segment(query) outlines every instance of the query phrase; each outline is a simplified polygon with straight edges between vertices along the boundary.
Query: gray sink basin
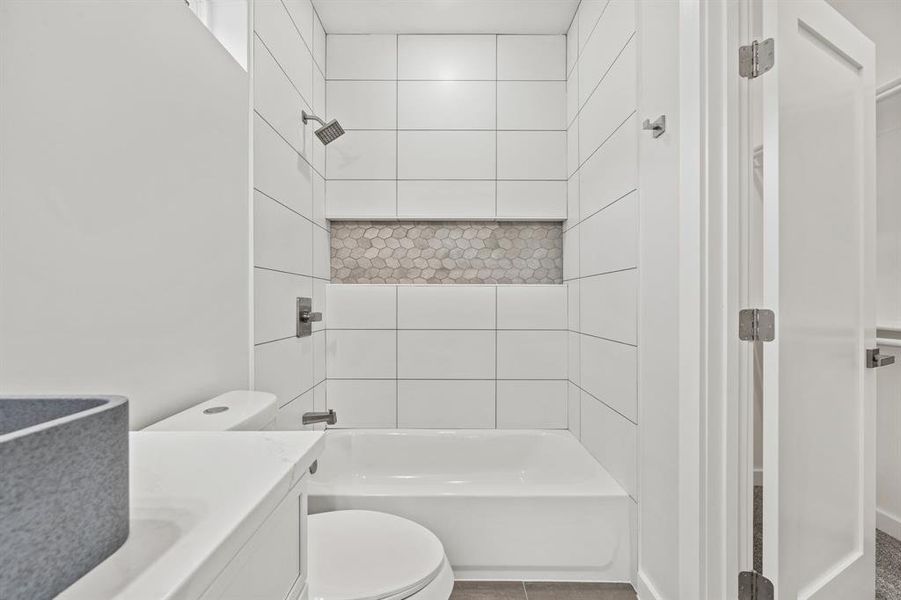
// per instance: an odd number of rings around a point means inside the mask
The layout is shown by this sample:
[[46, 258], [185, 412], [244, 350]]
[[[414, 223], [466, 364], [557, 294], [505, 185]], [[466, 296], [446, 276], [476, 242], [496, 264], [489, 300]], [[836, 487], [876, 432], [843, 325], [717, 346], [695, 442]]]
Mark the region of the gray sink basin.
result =
[[4, 600], [38, 600], [52, 598], [111, 554], [126, 541], [129, 531], [128, 428], [128, 407], [126, 398], [115, 396], [54, 397], [0, 397], [0, 597]]

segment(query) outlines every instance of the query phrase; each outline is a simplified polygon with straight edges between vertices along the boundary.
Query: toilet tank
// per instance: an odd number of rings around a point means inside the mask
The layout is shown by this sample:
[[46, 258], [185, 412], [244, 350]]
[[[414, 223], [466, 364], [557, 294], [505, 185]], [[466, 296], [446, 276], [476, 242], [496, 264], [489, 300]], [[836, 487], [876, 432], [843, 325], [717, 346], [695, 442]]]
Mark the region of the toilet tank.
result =
[[276, 396], [270, 393], [255, 391], [229, 391], [146, 427], [144, 431], [216, 431], [243, 430], [247, 431], [271, 429], [274, 425], [277, 411]]

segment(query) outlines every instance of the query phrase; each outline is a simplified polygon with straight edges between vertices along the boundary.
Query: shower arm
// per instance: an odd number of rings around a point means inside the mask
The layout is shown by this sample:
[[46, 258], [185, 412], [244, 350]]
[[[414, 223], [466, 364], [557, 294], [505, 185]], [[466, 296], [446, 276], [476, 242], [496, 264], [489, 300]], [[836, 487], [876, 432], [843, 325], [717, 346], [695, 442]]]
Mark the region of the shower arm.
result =
[[327, 124], [323, 120], [315, 115], [306, 113], [305, 111], [302, 111], [302, 121], [305, 126], [309, 120], [314, 120], [321, 124], [320, 125], [324, 126]]

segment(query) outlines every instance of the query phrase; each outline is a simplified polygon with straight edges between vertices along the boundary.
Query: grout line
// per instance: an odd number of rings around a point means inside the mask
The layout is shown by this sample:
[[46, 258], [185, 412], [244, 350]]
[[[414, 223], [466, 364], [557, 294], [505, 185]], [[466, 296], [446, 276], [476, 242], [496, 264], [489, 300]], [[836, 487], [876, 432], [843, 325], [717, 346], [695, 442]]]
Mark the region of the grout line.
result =
[[490, 128], [376, 128], [366, 128], [358, 127], [356, 128], [346, 128], [345, 131], [350, 132], [391, 132], [395, 131], [408, 132], [417, 132], [440, 133], [444, 132], [455, 133], [524, 133], [550, 133], [565, 134], [568, 129], [538, 129]]
[[[594, 400], [601, 403], [610, 410], [638, 428], [638, 423], [625, 415], [613, 407], [607, 402], [592, 393], [578, 384], [572, 383], [582, 392], [586, 394]], [[636, 399], [636, 409], [637, 407], [637, 397]], [[580, 408], [581, 406], [581, 400], [580, 402]]]
[[[426, 327], [412, 328], [406, 327], [402, 328], [398, 327], [375, 327], [371, 328], [367, 327], [329, 327], [328, 329], [334, 331], [414, 331], [457, 332], [512, 332], [535, 333], [555, 333], [570, 332], [567, 328], [546, 329], [501, 328], [454, 328]], [[379, 286], [387, 284], [359, 284], [368, 286], [373, 285]], [[423, 286], [434, 285], [436, 284], [422, 284]]]
[[400, 160], [399, 151], [399, 135], [400, 131], [399, 114], [399, 41], [399, 35], [395, 35], [395, 40], [395, 131], [395, 215], [399, 214], [399, 185], [396, 184], [399, 179], [399, 164]]
[[[630, 271], [637, 271], [639, 267], [635, 266], [631, 266], [604, 272], [581, 275], [577, 277], [568, 279], [567, 282], [578, 280], [582, 280], [590, 278], [597, 277]], [[581, 270], [581, 264], [580, 267]]]
[[[287, 16], [308, 52], [314, 64], [316, 63], [313, 48], [313, 39], [308, 43], [299, 28], [290, 11], [284, 3], [284, 0], [280, 0], [280, 3], [284, 9]], [[315, 21], [311, 23], [312, 28], [311, 33], [311, 37], [315, 37], [315, 31], [316, 25]], [[315, 10], [311, 2], [312, 15], [318, 18]]]
[[577, 50], [579, 55], [581, 55], [583, 49], [587, 46], [595, 32], [599, 24], [605, 15], [606, 11], [610, 4], [610, 0], [608, 0], [605, 5], [600, 14], [591, 27], [591, 31], [587, 35], [584, 46], [580, 46], [577, 38]]
[[328, 283], [329, 280], [314, 275], [301, 273], [268, 267], [258, 265], [254, 265], [254, 268], [257, 269], [281, 273], [294, 276], [305, 277], [315, 280], [322, 281]]
[[[616, 65], [622, 55], [636, 36], [636, 31], [633, 31], [608, 68], [601, 76], [599, 80], [586, 98], [584, 103], [579, 106], [575, 115], [571, 123], [578, 119], [585, 106], [587, 106], [591, 99], [606, 79], [610, 72]], [[581, 90], [582, 82], [580, 77], [577, 83], [579, 90]], [[580, 94], [577, 93], [577, 102]]]
[[617, 133], [623, 125], [630, 121], [633, 116], [637, 114], [637, 109], [633, 109], [631, 113], [626, 118], [583, 160], [581, 160], [581, 156], [578, 157], [579, 161], [576, 171], [574, 171], [573, 175], [581, 171], [582, 167]]
[[[572, 225], [564, 229], [563, 234], [585, 223], [590, 219], [598, 215], [602, 212], [633, 194], [638, 192], [638, 187], [632, 189], [619, 197], [590, 214], [583, 219], [577, 221]], [[581, 189], [580, 191], [580, 197], [581, 195]]]
[[313, 171], [325, 180], [325, 175], [319, 172], [319, 171], [306, 156], [302, 153], [286, 138], [282, 134], [267, 118], [254, 107], [254, 114], [262, 121], [272, 129], [272, 131], [288, 145]]
[[[408, 33], [397, 34], [406, 37], [484, 37], [497, 35], [501, 35], [507, 37], [554, 37], [562, 35], [554, 33], [504, 33], [500, 34], [492, 33], [474, 33], [442, 32], [430, 32]], [[396, 35], [392, 33], [347, 32], [349, 33], [337, 33], [329, 34], [339, 37], [351, 37]]]
[[256, 187], [252, 188], [256, 192], [269, 199], [315, 226], [327, 232], [330, 230], [317, 223], [312, 219], [276, 198]]
[[299, 277], [311, 279], [311, 280], [315, 278], [311, 275], [303, 274], [267, 267], [257, 265], [253, 265], [253, 269], [257, 270], [269, 271], [289, 275], [293, 277]]
[[330, 380], [353, 381], [437, 381], [441, 382], [478, 381], [483, 381], [487, 382], [496, 381], [529, 382], [569, 382], [566, 378], [541, 379], [527, 378], [504, 378], [500, 379], [480, 377], [407, 377], [401, 378], [369, 376], [365, 377], [329, 377]]
[[[297, 86], [291, 76], [287, 72], [273, 52], [265, 42], [258, 32], [254, 30], [254, 34], [271, 57], [273, 61], [288, 81], [291, 86], [300, 97], [304, 104], [311, 108], [313, 103], [307, 100], [307, 99]], [[311, 56], [311, 62], [312, 60], [312, 54]]]
[[499, 86], [498, 82], [499, 74], [499, 61], [498, 57], [499, 41], [499, 36], [495, 34], [495, 80], [494, 84], [495, 90], [495, 121], [494, 125], [495, 129], [495, 138], [494, 155], [495, 161], [494, 170], [494, 200], [495, 198], [494, 213], [496, 217], [498, 213], [498, 184], [499, 174], [498, 169], [499, 157], [499, 150], [498, 146], [499, 140]]
[[593, 334], [587, 333], [583, 331], [569, 330], [572, 333], [576, 333], [580, 335], [595, 339], [597, 339], [617, 344], [634, 348], [638, 349], [638, 345], [622, 341]]
[[499, 82], [508, 83], [565, 83], [567, 78], [559, 79], [499, 79], [496, 77], [493, 79], [419, 79], [397, 78], [352, 78], [330, 77], [328, 81], [355, 83], [365, 83], [388, 82], [396, 81], [406, 83], [483, 83], [487, 84]]
[[296, 337], [295, 335], [291, 335], [285, 337], [273, 339], [261, 342], [254, 343], [254, 347], [257, 347], [277, 342], [284, 341], [292, 339]]
[[395, 321], [395, 428], [399, 427], [399, 355], [399, 292], [397, 286], [394, 287]]
[[494, 289], [495, 321], [494, 341], [495, 343], [495, 362], [494, 377], [495, 381], [494, 385], [495, 389], [495, 398], [494, 402], [495, 406], [495, 429], [498, 429], [498, 397], [499, 391], [498, 354], [498, 330], [497, 332], [499, 311], [498, 304], [498, 297], [497, 288]]
[[[575, 22], [577, 26], [577, 19], [582, 2], [582, 0], [579, 0], [575, 10], [569, 24], [567, 28], [567, 33], [571, 28]], [[576, 37], [576, 41], [577, 57], [578, 55], [578, 32], [577, 33]], [[566, 34], [563, 35], [566, 37]]]
[[[515, 183], [551, 183], [566, 184], [568, 180], [564, 178], [548, 179], [534, 178], [530, 179], [514, 178], [489, 179], [471, 178], [403, 178], [399, 179], [387, 178], [374, 178], [368, 177], [359, 179], [349, 178], [332, 178], [327, 181], [350, 182], [452, 182]], [[490, 215], [470, 217], [457, 215], [441, 220], [465, 221], [507, 221], [516, 220], [554, 222], [564, 222], [567, 218], [563, 215], [511, 217]], [[402, 218], [389, 215], [376, 217], [356, 217], [345, 219], [355, 221], [390, 220], [398, 220]], [[436, 220], [430, 217], [424, 217], [423, 220]]]
[[521, 584], [523, 588], [523, 591], [525, 600], [528, 600], [528, 593], [526, 588], [525, 581], [522, 581]]

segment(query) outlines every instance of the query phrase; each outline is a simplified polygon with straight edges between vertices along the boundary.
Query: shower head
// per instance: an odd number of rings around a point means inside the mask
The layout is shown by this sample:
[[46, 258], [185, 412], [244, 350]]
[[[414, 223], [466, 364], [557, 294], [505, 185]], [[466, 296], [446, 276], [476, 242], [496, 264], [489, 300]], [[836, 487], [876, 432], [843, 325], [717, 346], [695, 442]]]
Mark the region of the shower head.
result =
[[315, 120], [323, 126], [315, 130], [316, 135], [325, 146], [345, 133], [345, 131], [335, 118], [327, 123], [317, 116], [302, 111], [302, 120], [305, 125], [310, 120]]

